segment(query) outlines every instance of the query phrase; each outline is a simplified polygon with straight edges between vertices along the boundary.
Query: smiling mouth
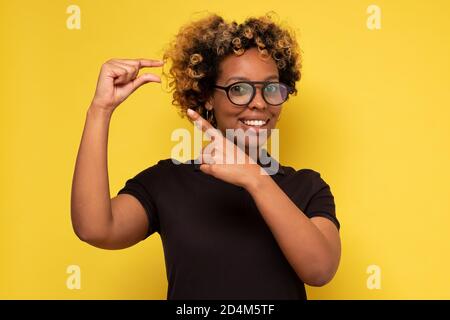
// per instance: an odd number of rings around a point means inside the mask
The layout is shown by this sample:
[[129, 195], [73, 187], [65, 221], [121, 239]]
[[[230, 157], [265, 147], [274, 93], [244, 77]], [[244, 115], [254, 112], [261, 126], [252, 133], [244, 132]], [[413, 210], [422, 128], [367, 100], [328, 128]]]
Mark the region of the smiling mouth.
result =
[[240, 122], [249, 127], [261, 127], [266, 125], [270, 120], [270, 119], [263, 120], [259, 119], [239, 119]]

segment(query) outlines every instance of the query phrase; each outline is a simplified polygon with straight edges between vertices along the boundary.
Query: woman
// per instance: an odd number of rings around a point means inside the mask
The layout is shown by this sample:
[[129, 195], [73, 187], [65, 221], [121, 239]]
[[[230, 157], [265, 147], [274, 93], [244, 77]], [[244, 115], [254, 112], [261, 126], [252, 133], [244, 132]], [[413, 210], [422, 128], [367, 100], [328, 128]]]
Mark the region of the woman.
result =
[[[260, 174], [267, 168], [260, 159], [264, 155], [276, 163], [266, 151], [252, 153], [255, 142], [248, 136], [233, 138], [233, 143], [226, 144], [226, 129], [251, 132], [259, 138], [263, 129], [270, 131], [275, 128], [283, 104], [291, 93], [296, 93], [295, 84], [300, 78], [300, 54], [295, 38], [268, 17], [250, 18], [242, 24], [227, 23], [217, 15], [210, 16], [184, 26], [166, 52], [162, 61], [142, 59], [113, 59], [102, 66], [95, 95], [88, 111], [73, 180], [71, 213], [74, 231], [81, 240], [99, 248], [118, 249], [130, 247], [158, 231], [163, 244], [168, 280], [167, 299], [306, 299], [304, 284], [321, 286], [329, 282], [337, 271], [340, 258], [339, 222], [335, 214], [334, 199], [329, 187], [316, 171], [309, 169], [296, 170], [279, 164], [277, 171]], [[110, 199], [107, 165], [107, 142], [109, 123], [114, 109], [134, 91], [145, 83], [160, 82], [160, 77], [149, 73], [136, 76], [142, 67], [161, 67], [169, 58], [172, 62], [171, 71], [174, 105], [203, 131], [216, 132], [210, 144], [203, 149], [198, 160], [179, 163], [170, 158], [162, 160], [128, 180], [117, 196]], [[236, 156], [243, 156], [245, 163], [234, 161]]]

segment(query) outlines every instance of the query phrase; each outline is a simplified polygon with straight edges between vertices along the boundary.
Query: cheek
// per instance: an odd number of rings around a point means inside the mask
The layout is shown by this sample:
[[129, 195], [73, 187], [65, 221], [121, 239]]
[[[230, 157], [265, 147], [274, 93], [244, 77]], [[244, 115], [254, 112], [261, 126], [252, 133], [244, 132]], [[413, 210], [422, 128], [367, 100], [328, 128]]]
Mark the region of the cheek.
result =
[[239, 117], [242, 112], [241, 108], [236, 107], [233, 105], [228, 101], [217, 101], [216, 105], [214, 106], [216, 118], [219, 123], [223, 126], [231, 127], [235, 127], [238, 122]]
[[281, 114], [281, 110], [273, 110], [271, 113], [271, 122], [270, 127], [273, 128], [275, 127]]

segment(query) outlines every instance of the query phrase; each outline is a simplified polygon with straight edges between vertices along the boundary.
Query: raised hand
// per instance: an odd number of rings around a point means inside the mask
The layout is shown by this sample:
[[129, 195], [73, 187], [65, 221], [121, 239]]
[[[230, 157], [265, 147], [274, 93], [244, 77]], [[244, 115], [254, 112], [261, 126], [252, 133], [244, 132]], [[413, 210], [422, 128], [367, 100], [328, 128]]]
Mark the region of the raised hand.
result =
[[222, 135], [222, 133], [192, 109], [188, 109], [187, 114], [192, 122], [207, 135], [211, 137], [211, 142], [202, 149], [200, 159], [201, 163], [200, 170], [205, 173], [232, 184], [245, 188], [250, 184], [254, 183], [260, 174], [261, 167], [241, 149]]
[[140, 59], [111, 59], [103, 64], [98, 79], [97, 86], [93, 100], [91, 104], [94, 107], [103, 109], [111, 112], [131, 94], [138, 88], [144, 84], [150, 82], [161, 82], [160, 77], [157, 75], [150, 73], [145, 73], [137, 77], [139, 70], [145, 67], [159, 67], [164, 64], [162, 60]]

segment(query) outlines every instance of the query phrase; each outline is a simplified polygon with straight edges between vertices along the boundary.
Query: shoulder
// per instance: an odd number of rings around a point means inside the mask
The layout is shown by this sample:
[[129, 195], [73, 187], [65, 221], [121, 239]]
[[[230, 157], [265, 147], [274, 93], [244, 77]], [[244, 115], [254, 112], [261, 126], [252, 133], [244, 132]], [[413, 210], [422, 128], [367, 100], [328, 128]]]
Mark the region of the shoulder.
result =
[[189, 161], [185, 162], [181, 162], [172, 158], [160, 159], [157, 163], [155, 163], [150, 165], [137, 174], [136, 177], [142, 178], [155, 177], [166, 177], [177, 170], [184, 170], [192, 168], [194, 166]]
[[283, 166], [286, 176], [287, 183], [298, 186], [300, 185], [306, 188], [311, 190], [309, 191], [316, 191], [329, 186], [325, 180], [323, 179], [322, 175], [319, 171], [309, 168], [295, 169], [289, 166]]
[[297, 170], [296, 173], [298, 175], [302, 175], [307, 177], [314, 181], [318, 181], [323, 180], [320, 172], [313, 169], [307, 168], [302, 168], [304, 169]]
[[320, 172], [310, 168], [295, 169], [295, 168], [288, 166], [282, 166], [287, 176], [291, 176], [297, 178], [306, 179], [304, 178], [311, 179], [316, 179], [321, 177], [321, 176]]

